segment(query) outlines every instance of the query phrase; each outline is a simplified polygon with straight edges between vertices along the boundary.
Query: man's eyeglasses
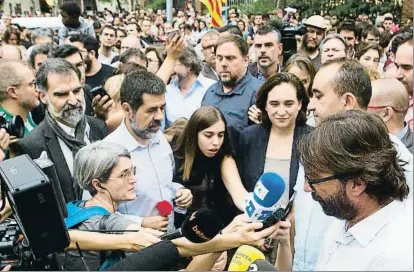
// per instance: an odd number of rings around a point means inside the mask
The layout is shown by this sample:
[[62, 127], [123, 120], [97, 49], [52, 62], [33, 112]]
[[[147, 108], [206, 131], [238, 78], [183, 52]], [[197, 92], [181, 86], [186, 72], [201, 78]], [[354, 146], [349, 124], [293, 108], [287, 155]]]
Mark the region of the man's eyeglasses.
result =
[[400, 113], [405, 113], [406, 111], [407, 110], [402, 110], [396, 109], [392, 106], [391, 106], [385, 105], [387, 106], [368, 106], [368, 109], [379, 109], [388, 108], [386, 107], [392, 108], [395, 112]]
[[27, 85], [31, 87], [36, 87], [36, 81], [35, 79], [30, 82], [25, 82], [17, 84], [14, 84], [10, 86], [18, 87], [22, 85]]
[[317, 184], [319, 184], [328, 181], [337, 179], [343, 181], [348, 179], [348, 177], [343, 175], [334, 175], [323, 178], [319, 178], [317, 179], [309, 178], [306, 174], [305, 176], [305, 180], [309, 185], [314, 192], [315, 190], [314, 185]]

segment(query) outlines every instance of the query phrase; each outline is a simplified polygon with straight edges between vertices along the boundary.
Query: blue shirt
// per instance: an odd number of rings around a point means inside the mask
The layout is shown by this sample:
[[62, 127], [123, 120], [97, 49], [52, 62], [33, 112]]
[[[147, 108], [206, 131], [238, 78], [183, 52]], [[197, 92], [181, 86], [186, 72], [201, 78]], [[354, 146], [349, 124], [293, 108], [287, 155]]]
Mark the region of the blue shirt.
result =
[[[129, 132], [125, 124], [125, 119], [117, 129], [107, 136], [104, 140], [121, 144], [130, 152], [132, 162], [136, 167], [136, 181], [135, 186], [136, 198], [134, 201], [122, 202], [117, 210], [123, 214], [143, 217], [160, 215], [156, 207], [157, 203], [163, 200], [167, 200], [172, 205], [174, 205], [173, 199], [175, 198], [175, 190], [184, 186], [172, 182], [175, 164], [173, 154], [170, 146], [167, 140], [160, 130], [150, 139], [148, 146], [141, 145]], [[168, 230], [174, 230], [174, 212], [169, 217], [169, 223]]]
[[167, 103], [166, 108], [166, 126], [169, 126], [180, 117], [184, 117], [189, 119], [195, 110], [196, 111], [201, 106], [201, 102], [208, 88], [217, 81], [207, 78], [200, 73], [189, 92], [187, 94], [183, 95], [178, 85], [174, 80], [165, 88], [167, 89], [165, 97]]
[[256, 103], [256, 93], [263, 83], [263, 82], [252, 76], [250, 72], [247, 72], [245, 76], [236, 84], [230, 92], [226, 93], [223, 90], [223, 85], [221, 81], [219, 81], [210, 87], [207, 91], [200, 106], [210, 105], [219, 109], [224, 115], [230, 130], [231, 136], [233, 139], [235, 133], [239, 134], [249, 125], [248, 112], [249, 108]]

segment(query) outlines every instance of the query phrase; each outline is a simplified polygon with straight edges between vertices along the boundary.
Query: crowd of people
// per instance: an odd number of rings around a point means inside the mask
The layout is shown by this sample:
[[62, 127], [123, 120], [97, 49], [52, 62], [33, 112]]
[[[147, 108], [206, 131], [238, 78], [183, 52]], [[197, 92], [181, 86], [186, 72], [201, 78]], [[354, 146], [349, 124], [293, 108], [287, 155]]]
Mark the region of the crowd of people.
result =
[[[65, 201], [85, 210], [97, 206], [105, 209], [109, 215], [94, 215], [69, 229], [71, 244], [64, 254], [63, 263], [66, 270], [86, 270], [75, 244], [80, 246], [87, 265], [92, 271], [101, 268], [132, 270], [124, 260], [107, 265], [108, 256], [98, 251], [139, 251], [160, 241], [160, 235], [174, 231], [188, 216], [207, 207], [217, 213], [224, 228], [220, 234], [205, 244], [190, 243], [185, 237], [170, 241], [181, 258], [171, 269], [204, 270], [225, 270], [238, 246], [251, 245], [261, 249], [277, 270], [305, 271], [320, 270], [413, 270], [413, 39], [412, 24], [397, 26], [395, 17], [389, 13], [373, 18], [363, 14], [353, 19], [324, 14], [302, 19], [296, 9], [275, 10], [272, 14], [241, 14], [237, 7], [228, 11], [228, 24], [221, 28], [211, 27], [211, 18], [199, 14], [192, 8], [175, 11], [173, 21], [167, 23], [165, 11], [142, 10], [119, 14], [107, 10], [99, 15], [84, 15], [76, 3], [68, 2], [59, 7], [63, 25], [60, 29], [41, 28], [29, 30], [12, 23], [9, 16], [3, 15], [4, 30], [0, 52], [0, 111], [7, 122], [20, 115], [24, 122], [24, 138], [17, 138], [4, 129], [0, 130], [1, 160], [26, 153], [33, 159], [47, 156], [54, 164]], [[244, 213], [245, 200], [265, 172], [275, 172], [283, 178], [286, 189], [277, 204], [286, 207], [291, 197], [295, 197], [294, 207], [285, 221], [260, 231], [261, 224], [250, 220]], [[285, 27], [303, 25], [307, 33], [296, 36], [295, 54], [285, 59], [283, 30], [275, 27], [275, 20]], [[102, 234], [90, 230], [137, 230], [123, 234]], [[125, 261], [135, 257], [127, 254]], [[172, 210], [164, 212], [166, 204]]]

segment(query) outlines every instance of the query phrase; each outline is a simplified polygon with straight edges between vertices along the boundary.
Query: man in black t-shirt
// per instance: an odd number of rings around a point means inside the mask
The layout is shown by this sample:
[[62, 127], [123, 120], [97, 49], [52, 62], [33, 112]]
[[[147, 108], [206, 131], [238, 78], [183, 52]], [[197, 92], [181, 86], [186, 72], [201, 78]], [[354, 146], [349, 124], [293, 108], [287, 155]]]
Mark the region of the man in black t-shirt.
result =
[[72, 36], [70, 39], [71, 44], [77, 47], [80, 51], [83, 57], [83, 59], [86, 65], [86, 83], [92, 88], [102, 85], [103, 87], [107, 78], [111, 76], [114, 70], [115, 69], [105, 64], [101, 64], [98, 60], [99, 43], [97, 39], [90, 36], [78, 35], [80, 36]]

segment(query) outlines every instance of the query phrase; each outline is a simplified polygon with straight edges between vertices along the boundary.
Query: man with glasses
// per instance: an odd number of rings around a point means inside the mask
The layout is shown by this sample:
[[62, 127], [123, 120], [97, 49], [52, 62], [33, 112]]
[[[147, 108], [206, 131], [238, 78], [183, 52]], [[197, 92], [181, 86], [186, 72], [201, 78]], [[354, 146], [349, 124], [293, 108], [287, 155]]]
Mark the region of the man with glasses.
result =
[[396, 79], [380, 79], [372, 82], [372, 96], [367, 110], [377, 115], [383, 120], [387, 127], [390, 134], [394, 135], [403, 142], [406, 147], [413, 153], [413, 144], [414, 136], [410, 130], [409, 131], [408, 123], [404, 121], [409, 105], [409, 96], [404, 85]]
[[307, 28], [307, 33], [302, 37], [301, 52], [310, 58], [317, 69], [321, 66], [321, 56], [319, 48], [320, 43], [325, 37], [325, 33], [326, 27], [325, 20], [322, 16], [318, 15], [313, 15], [306, 20], [304, 24]]
[[215, 47], [219, 38], [220, 38], [220, 34], [215, 30], [210, 30], [201, 38], [202, 54], [204, 55], [205, 63], [202, 69], [202, 75], [210, 79], [216, 80], [217, 81], [219, 80], [218, 75], [216, 71], [216, 64]]
[[36, 127], [36, 123], [33, 120], [30, 112], [39, 105], [38, 94], [36, 90], [36, 81], [32, 70], [25, 63], [17, 61], [5, 61], [0, 63], [0, 112], [7, 121], [9, 121], [14, 117], [18, 115], [23, 119], [25, 125], [24, 130], [24, 134], [25, 136]]
[[299, 160], [303, 164], [305, 175], [305, 188], [330, 219], [331, 224], [324, 232], [324, 238], [315, 271], [336, 271], [340, 270], [357, 271], [413, 271], [413, 202], [408, 197], [410, 189], [396, 149], [388, 134], [387, 128], [379, 117], [357, 110], [350, 110], [330, 116], [313, 131], [299, 140], [297, 147]]
[[104, 121], [91, 117], [85, 115], [85, 102], [83, 86], [79, 70], [66, 60], [58, 58], [52, 58], [44, 61], [37, 74], [36, 82], [42, 103], [47, 105], [47, 110], [45, 118], [29, 135], [18, 142], [17, 147], [18, 153], [23, 154], [28, 154], [32, 159], [47, 156], [54, 164], [66, 202], [82, 199], [82, 190], [73, 181], [73, 159], [79, 149], [92, 142], [103, 139], [107, 133], [107, 129]]
[[[312, 88], [312, 95], [308, 106], [308, 110], [313, 112], [315, 118], [316, 126], [318, 126], [330, 116], [349, 110], [355, 110], [366, 111], [372, 94], [371, 82], [368, 75], [362, 66], [356, 60], [347, 60], [344, 58], [332, 60], [327, 62], [320, 68], [315, 77]], [[293, 264], [293, 270], [300, 271], [310, 271], [315, 269], [322, 243], [323, 238], [327, 228], [332, 221], [332, 217], [326, 216], [321, 207], [312, 197], [310, 188], [303, 180], [298, 178], [295, 188], [297, 194], [295, 202], [295, 254]], [[406, 180], [411, 192], [413, 187], [413, 156], [400, 140], [393, 135], [389, 136], [394, 145], [403, 166]], [[347, 130], [342, 130], [343, 133], [348, 133]], [[299, 171], [304, 171], [301, 166]], [[412, 200], [412, 192], [409, 198]]]

